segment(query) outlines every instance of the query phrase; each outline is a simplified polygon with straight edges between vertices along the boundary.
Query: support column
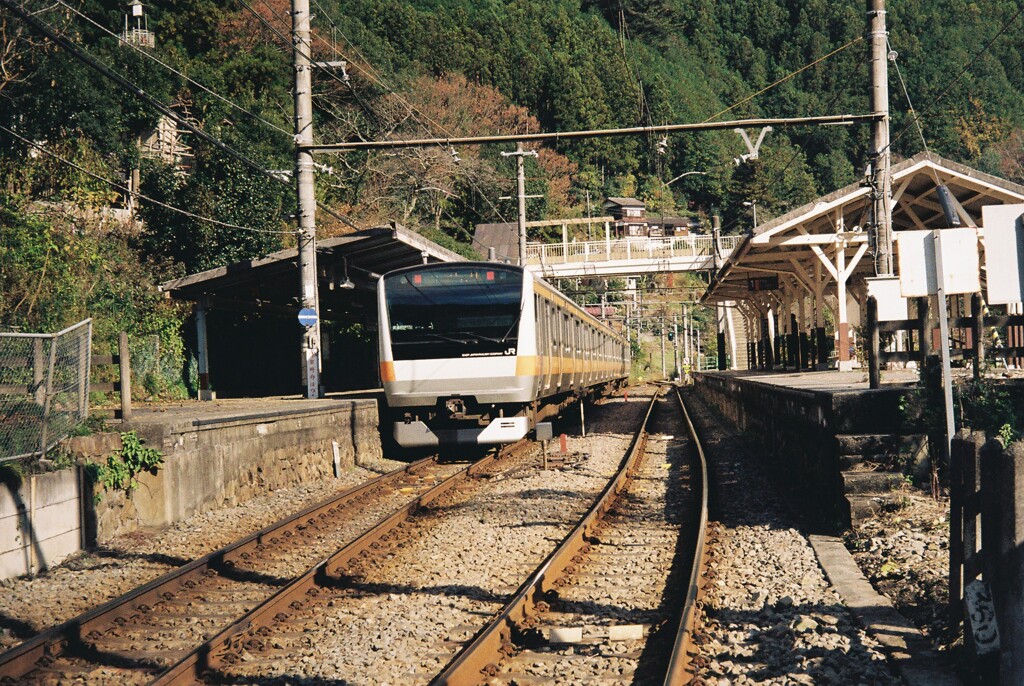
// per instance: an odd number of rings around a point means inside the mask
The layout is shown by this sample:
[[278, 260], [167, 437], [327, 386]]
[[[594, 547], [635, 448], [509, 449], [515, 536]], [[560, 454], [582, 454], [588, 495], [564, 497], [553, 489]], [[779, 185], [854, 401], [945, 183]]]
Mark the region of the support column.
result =
[[210, 389], [207, 314], [207, 305], [204, 298], [196, 303], [195, 313], [197, 337], [197, 354], [199, 387], [198, 392], [198, 400], [203, 401], [209, 401], [215, 399], [215, 393]]
[[850, 333], [847, 309], [846, 267], [845, 244], [841, 241], [837, 246], [836, 262], [837, 280], [837, 321], [836, 325], [837, 331], [837, 366], [840, 371], [851, 371], [853, 367], [853, 362], [850, 355]]
[[296, 159], [296, 171], [298, 206], [298, 255], [301, 284], [300, 301], [302, 308], [314, 310], [318, 316], [315, 324], [306, 328], [302, 341], [302, 349], [306, 395], [309, 399], [322, 397], [320, 380], [321, 364], [319, 307], [316, 260], [315, 198], [313, 156], [308, 147], [313, 144], [312, 86], [310, 57], [312, 53], [311, 42], [309, 0], [292, 0], [292, 35], [295, 48], [293, 52]]
[[724, 372], [728, 367], [728, 363], [726, 345], [726, 335], [725, 331], [726, 323], [726, 309], [724, 305], [716, 302], [715, 309], [717, 324], [717, 346], [718, 352], [717, 369]]

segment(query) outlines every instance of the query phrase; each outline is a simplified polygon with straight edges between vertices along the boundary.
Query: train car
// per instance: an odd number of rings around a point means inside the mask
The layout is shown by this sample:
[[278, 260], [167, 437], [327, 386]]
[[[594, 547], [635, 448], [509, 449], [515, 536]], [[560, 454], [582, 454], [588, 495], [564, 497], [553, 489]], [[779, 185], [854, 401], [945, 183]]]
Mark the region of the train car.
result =
[[394, 421], [394, 438], [401, 446], [489, 445], [513, 442], [525, 436], [538, 422], [584, 396], [607, 394], [625, 383], [630, 369], [628, 342], [535, 275], [519, 267], [489, 262], [435, 263], [402, 269], [385, 274], [378, 283], [380, 376]]

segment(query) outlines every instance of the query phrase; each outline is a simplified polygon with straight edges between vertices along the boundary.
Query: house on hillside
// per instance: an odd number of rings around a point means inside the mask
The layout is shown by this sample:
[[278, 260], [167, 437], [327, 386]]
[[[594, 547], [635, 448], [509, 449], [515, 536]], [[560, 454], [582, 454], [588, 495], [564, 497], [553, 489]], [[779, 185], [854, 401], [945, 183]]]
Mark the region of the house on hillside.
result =
[[619, 237], [646, 236], [649, 230], [645, 203], [635, 198], [617, 197], [607, 197], [602, 207], [605, 214], [616, 218], [613, 227], [615, 235]]

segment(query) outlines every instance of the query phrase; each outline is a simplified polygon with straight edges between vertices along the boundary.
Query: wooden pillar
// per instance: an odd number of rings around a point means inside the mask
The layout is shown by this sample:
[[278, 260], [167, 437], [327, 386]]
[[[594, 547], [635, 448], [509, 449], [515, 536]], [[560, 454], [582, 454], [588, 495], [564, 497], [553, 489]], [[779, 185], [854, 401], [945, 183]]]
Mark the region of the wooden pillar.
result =
[[852, 361], [850, 353], [850, 333], [847, 310], [846, 265], [845, 246], [840, 242], [837, 246], [837, 263], [836, 267], [837, 275], [837, 296], [838, 300], [837, 315], [837, 342], [838, 346], [837, 355], [837, 366], [840, 371], [852, 371]]
[[131, 381], [130, 354], [128, 344], [128, 337], [126, 332], [122, 331], [119, 335], [118, 344], [120, 380], [121, 412], [121, 418], [123, 422], [129, 422], [132, 414]]

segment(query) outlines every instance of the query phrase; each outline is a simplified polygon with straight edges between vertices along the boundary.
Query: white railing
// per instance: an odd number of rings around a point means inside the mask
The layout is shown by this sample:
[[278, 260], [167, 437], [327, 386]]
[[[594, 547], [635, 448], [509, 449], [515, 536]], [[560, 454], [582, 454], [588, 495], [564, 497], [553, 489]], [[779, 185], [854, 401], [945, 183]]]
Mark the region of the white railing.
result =
[[[526, 264], [542, 264], [657, 259], [662, 260], [667, 259], [708, 258], [712, 256], [713, 237], [708, 235], [692, 235], [667, 237], [636, 237], [608, 240], [587, 241], [566, 243], [527, 243]], [[724, 259], [742, 240], [743, 236], [725, 236], [719, 238], [719, 256]]]

